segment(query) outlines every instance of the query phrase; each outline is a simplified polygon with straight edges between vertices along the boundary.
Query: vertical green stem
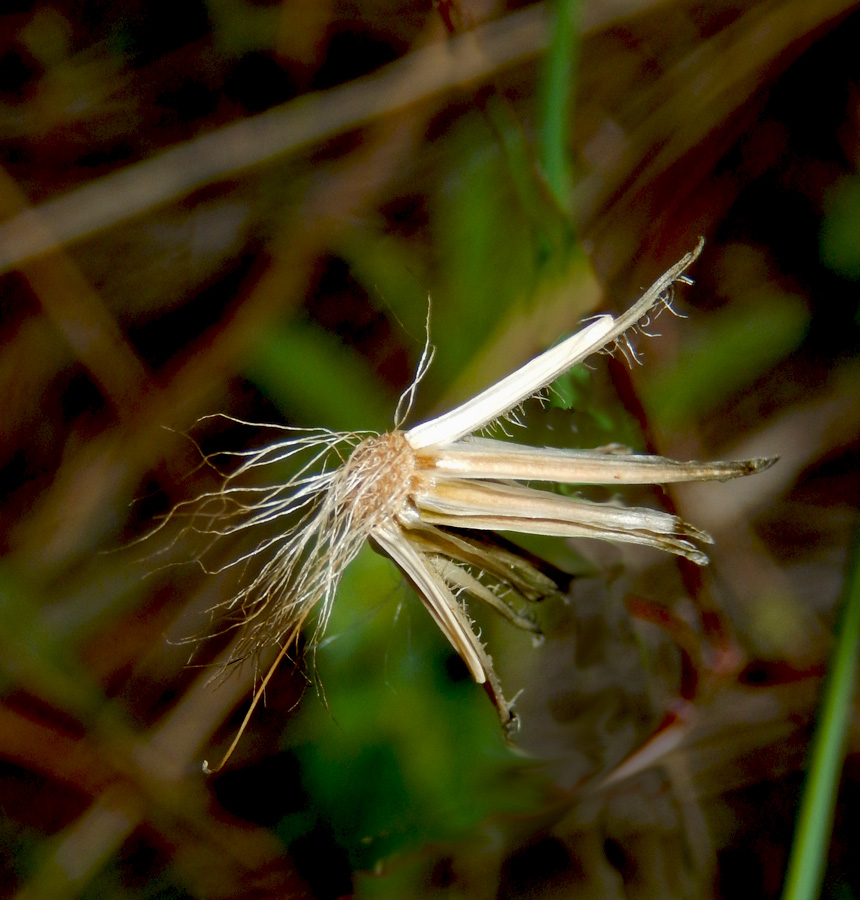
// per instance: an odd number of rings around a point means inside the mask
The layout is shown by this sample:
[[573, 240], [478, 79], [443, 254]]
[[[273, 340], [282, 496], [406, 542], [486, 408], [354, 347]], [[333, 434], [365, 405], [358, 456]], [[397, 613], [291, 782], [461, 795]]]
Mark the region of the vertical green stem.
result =
[[569, 213], [571, 181], [567, 145], [575, 87], [575, 73], [579, 44], [579, 0], [553, 0], [554, 11], [551, 42], [545, 61], [539, 99], [540, 135], [540, 161], [549, 186], [561, 208]]
[[812, 745], [808, 774], [801, 801], [782, 900], [814, 900], [818, 895], [825, 866], [835, 804], [855, 690], [860, 646], [860, 528], [858, 528], [846, 583], [837, 635], [837, 643], [826, 681], [817, 725]]

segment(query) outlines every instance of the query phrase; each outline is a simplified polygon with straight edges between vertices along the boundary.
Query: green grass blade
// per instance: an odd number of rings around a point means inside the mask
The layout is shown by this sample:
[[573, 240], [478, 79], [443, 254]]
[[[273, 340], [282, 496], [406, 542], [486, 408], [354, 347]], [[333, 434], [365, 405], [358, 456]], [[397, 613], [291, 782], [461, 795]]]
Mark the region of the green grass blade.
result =
[[540, 134], [540, 161], [549, 186], [561, 208], [569, 213], [571, 180], [567, 147], [576, 77], [575, 73], [579, 44], [579, 0], [555, 0], [551, 44], [546, 57], [539, 98]]
[[818, 895], [826, 861], [836, 797], [845, 749], [846, 735], [851, 716], [860, 647], [860, 528], [858, 528], [846, 584], [840, 621], [837, 632], [837, 643], [826, 682], [816, 730], [812, 745], [809, 769], [799, 811], [783, 896], [783, 900], [812, 900]]

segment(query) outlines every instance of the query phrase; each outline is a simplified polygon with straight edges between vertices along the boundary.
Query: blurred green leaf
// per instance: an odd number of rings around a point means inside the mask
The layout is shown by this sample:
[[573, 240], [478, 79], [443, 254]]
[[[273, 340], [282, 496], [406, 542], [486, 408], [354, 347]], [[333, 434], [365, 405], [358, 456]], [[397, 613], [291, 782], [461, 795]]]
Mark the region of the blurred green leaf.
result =
[[580, 3], [576, 0], [555, 0], [552, 4], [553, 14], [552, 37], [549, 50], [545, 58], [542, 79], [539, 87], [541, 163], [551, 190], [560, 208], [569, 211], [571, 186], [571, 178], [568, 146], [576, 78], [575, 71], [578, 58]]
[[697, 335], [687, 332], [681, 350], [671, 364], [658, 371], [652, 365], [646, 369], [642, 391], [645, 408], [660, 421], [669, 426], [704, 417], [733, 395], [747, 388], [799, 345], [808, 329], [809, 312], [801, 298], [775, 292], [755, 298], [742, 307], [732, 306], [710, 317], [706, 330]]
[[263, 393], [284, 410], [289, 410], [297, 422], [308, 427], [318, 426], [347, 431], [373, 429], [383, 432], [391, 427], [396, 398], [389, 397], [362, 358], [330, 333], [311, 323], [295, 323], [260, 338], [244, 369], [246, 376], [260, 388]]
[[845, 582], [835, 650], [831, 658], [812, 745], [807, 779], [800, 805], [783, 896], [783, 900], [813, 900], [819, 895], [822, 877], [826, 864], [834, 812], [846, 747], [846, 741], [853, 714], [853, 702], [856, 694], [858, 665], [860, 658], [860, 525], [855, 530], [854, 545]]
[[533, 282], [535, 259], [532, 234], [527, 218], [521, 213], [505, 161], [498, 147], [488, 142], [485, 130], [473, 125], [460, 130], [452, 157], [451, 168], [434, 213], [433, 226], [438, 240], [440, 271], [443, 295], [434, 308], [434, 341], [438, 346], [436, 374], [449, 382], [454, 379], [514, 301], [527, 293]]
[[860, 176], [852, 175], [841, 180], [830, 191], [819, 237], [821, 259], [826, 266], [843, 277], [853, 280], [860, 280]]
[[414, 339], [419, 352], [423, 344], [428, 301], [425, 266], [412, 247], [394, 236], [374, 230], [354, 229], [345, 234], [338, 248], [339, 255], [349, 263], [350, 272], [363, 286], [369, 299], [377, 308], [392, 312], [409, 336]]
[[540, 780], [524, 782], [511, 778], [513, 772], [530, 767], [505, 745], [494, 710], [467, 675], [452, 678], [448, 668], [454, 654], [392, 564], [367, 549], [353, 563], [342, 582], [325, 639], [316, 654], [317, 673], [325, 690], [326, 704], [309, 696], [286, 734], [301, 761], [304, 780], [316, 813], [330, 825], [356, 868], [371, 869], [381, 858], [437, 840], [454, 839], [494, 813], [529, 810], [540, 790]]

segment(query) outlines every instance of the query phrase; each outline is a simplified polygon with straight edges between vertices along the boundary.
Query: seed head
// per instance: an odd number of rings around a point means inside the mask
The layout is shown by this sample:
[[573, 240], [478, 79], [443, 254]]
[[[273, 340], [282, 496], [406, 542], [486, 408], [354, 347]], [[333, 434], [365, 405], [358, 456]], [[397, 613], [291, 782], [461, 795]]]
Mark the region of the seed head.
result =
[[396, 430], [389, 433], [367, 438], [357, 446], [333, 482], [331, 490], [334, 496], [336, 508], [349, 518], [353, 527], [368, 535], [385, 521], [397, 517], [409, 495], [415, 473], [415, 452], [401, 431]]
[[[433, 355], [428, 343], [413, 383], [398, 403], [395, 431], [381, 435], [278, 428], [283, 439], [244, 456], [246, 460], [220, 490], [199, 499], [192, 512], [192, 526], [218, 538], [279, 520], [287, 527], [228, 565], [249, 563], [266, 550], [272, 554], [255, 575], [225, 606], [239, 616], [242, 631], [235, 650], [239, 656], [273, 644], [281, 647], [275, 665], [285, 656], [312, 610], [317, 610], [317, 635], [324, 630], [342, 573], [368, 540], [397, 564], [476, 681], [485, 685], [506, 727], [515, 721], [491, 662], [461, 602], [465, 595], [490, 605], [520, 628], [537, 631], [527, 606], [560, 586], [554, 571], [498, 535], [497, 531], [630, 542], [675, 554], [703, 566], [708, 560], [700, 545], [712, 542], [710, 536], [663, 510], [600, 504], [529, 486], [530, 482], [565, 484], [648, 484], [729, 479], [761, 471], [776, 462], [774, 458], [712, 462], [682, 462], [610, 448], [571, 450], [537, 448], [476, 436], [592, 354], [620, 352], [631, 362], [639, 362], [630, 339], [670, 307], [675, 283], [691, 283], [684, 271], [700, 254], [703, 242], [671, 268], [623, 316], [598, 315], [579, 331], [450, 412], [410, 428], [402, 428], [418, 384]], [[243, 487], [240, 480], [252, 470], [303, 455], [311, 456], [287, 482], [268, 487]], [[255, 693], [252, 710], [271, 676], [272, 668]]]

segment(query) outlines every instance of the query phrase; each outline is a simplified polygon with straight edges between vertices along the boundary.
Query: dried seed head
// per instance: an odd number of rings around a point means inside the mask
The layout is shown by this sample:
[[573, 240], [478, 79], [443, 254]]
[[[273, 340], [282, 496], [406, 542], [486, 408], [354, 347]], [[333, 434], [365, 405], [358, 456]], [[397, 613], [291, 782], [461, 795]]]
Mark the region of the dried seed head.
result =
[[[529, 486], [529, 482], [567, 484], [635, 484], [722, 480], [765, 470], [775, 459], [713, 462], [676, 462], [658, 457], [593, 450], [547, 450], [474, 436], [548, 386], [559, 375], [596, 352], [621, 352], [630, 362], [639, 361], [629, 337], [642, 332], [661, 310], [669, 309], [674, 283], [691, 283], [684, 272], [703, 248], [701, 243], [670, 269], [622, 316], [599, 315], [573, 335], [450, 412], [402, 431], [417, 386], [433, 355], [427, 340], [415, 380], [399, 402], [395, 430], [387, 434], [338, 434], [323, 430], [279, 429], [288, 436], [273, 445], [246, 454], [238, 476], [263, 465], [311, 456], [291, 479], [269, 487], [243, 487], [231, 475], [221, 490], [199, 499], [189, 527], [220, 537], [262, 524], [289, 523], [282, 534], [268, 537], [229, 566], [243, 563], [262, 552], [270, 555], [251, 582], [223, 606], [241, 618], [241, 636], [234, 646], [239, 657], [276, 643], [281, 648], [274, 666], [285, 656], [311, 611], [317, 609], [317, 635], [324, 631], [342, 573], [368, 540], [389, 556], [409, 579], [436, 622], [478, 683], [485, 685], [506, 727], [515, 721], [489, 657], [460, 599], [465, 594], [503, 611], [513, 623], [534, 632], [538, 626], [521, 607], [553, 591], [554, 581], [540, 565], [494, 534], [501, 531], [630, 542], [673, 553], [703, 566], [708, 558], [697, 544], [710, 543], [710, 536], [664, 511], [599, 504]], [[260, 700], [274, 665], [257, 689], [251, 708]]]
[[357, 446], [337, 476], [331, 488], [336, 509], [351, 519], [353, 526], [367, 534], [384, 522], [396, 518], [409, 494], [415, 470], [415, 453], [402, 432], [396, 430], [389, 433], [368, 438]]

